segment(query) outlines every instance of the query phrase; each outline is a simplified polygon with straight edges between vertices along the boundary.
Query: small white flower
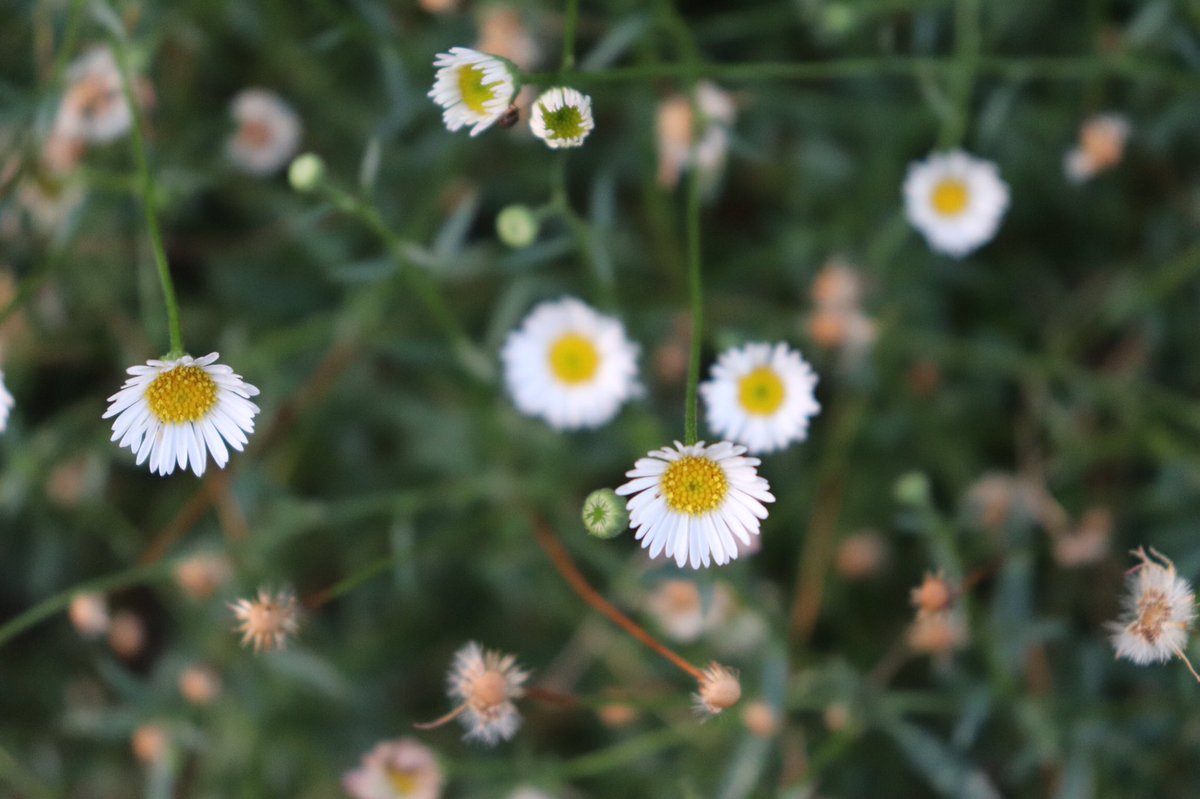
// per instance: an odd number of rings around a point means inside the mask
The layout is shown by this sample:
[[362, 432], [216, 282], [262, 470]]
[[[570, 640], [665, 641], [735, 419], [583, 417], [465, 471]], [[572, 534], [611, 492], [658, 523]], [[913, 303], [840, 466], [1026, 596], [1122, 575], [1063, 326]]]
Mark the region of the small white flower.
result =
[[1153, 549], [1147, 553], [1142, 547], [1131, 553], [1142, 561], [1129, 572], [1127, 587], [1129, 592], [1124, 601], [1124, 613], [1119, 621], [1111, 624], [1112, 641], [1117, 657], [1124, 657], [1140, 665], [1165, 661], [1176, 656], [1188, 662], [1183, 652], [1192, 625], [1196, 617], [1195, 597], [1189, 583], [1177, 575], [1174, 563]]
[[746, 546], [759, 533], [760, 521], [769, 515], [763, 503], [775, 501], [766, 480], [757, 474], [758, 459], [744, 456], [746, 447], [723, 441], [709, 447], [701, 442], [689, 446], [675, 441], [675, 446], [652, 451], [635, 463], [634, 468], [625, 474], [631, 480], [615, 490], [618, 495], [630, 495], [627, 506], [636, 535], [652, 559], [664, 554], [675, 559], [679, 568], [690, 562], [692, 568], [708, 567], [712, 561], [722, 565], [739, 556], [735, 536]]
[[910, 163], [903, 186], [908, 220], [923, 234], [931, 248], [954, 257], [962, 257], [989, 241], [995, 234], [1009, 203], [1009, 189], [1000, 177], [995, 164], [974, 157], [962, 151], [932, 154], [924, 161]]
[[252, 88], [241, 91], [231, 102], [231, 114], [238, 128], [227, 141], [226, 150], [229, 158], [237, 167], [250, 174], [265, 175], [275, 172], [286, 164], [297, 151], [301, 135], [301, 123], [293, 109], [275, 93], [264, 89]]
[[537, 98], [532, 107], [530, 125], [534, 134], [552, 148], [579, 147], [594, 127], [590, 98], [573, 88], [555, 87], [544, 92]]
[[539, 304], [524, 320], [521, 327], [509, 333], [501, 352], [507, 387], [518, 410], [525, 415], [541, 418], [555, 428], [561, 430], [598, 427], [610, 421], [626, 401], [639, 392], [636, 361], [639, 346], [630, 342], [619, 320], [599, 313], [573, 297]]
[[705, 403], [709, 427], [724, 438], [745, 445], [752, 454], [772, 452], [807, 438], [809, 420], [821, 410], [813, 394], [818, 378], [800, 353], [783, 344], [753, 343], [723, 352], [713, 367], [711, 379], [699, 387]]
[[345, 790], [355, 799], [437, 799], [441, 795], [444, 777], [433, 750], [410, 737], [381, 742], [363, 757], [359, 768], [344, 775], [342, 783]]
[[0, 434], [6, 430], [8, 418], [12, 409], [15, 405], [15, 401], [13, 397], [6, 387], [4, 380], [4, 375], [2, 370], [0, 370]]
[[471, 642], [456, 652], [448, 679], [448, 692], [450, 697], [461, 703], [453, 715], [457, 715], [467, 730], [466, 740], [476, 739], [489, 746], [513, 737], [521, 725], [521, 717], [512, 701], [524, 696], [524, 685], [530, 674], [517, 667], [515, 655], [484, 649], [477, 642]]
[[255, 653], [285, 648], [288, 639], [299, 631], [300, 615], [298, 600], [290, 591], [280, 591], [273, 594], [265, 589], [260, 589], [255, 600], [241, 599], [229, 605], [239, 623], [235, 629], [242, 634], [242, 645], [252, 645]]
[[197, 476], [203, 476], [209, 452], [218, 466], [223, 468], [229, 459], [227, 445], [240, 452], [254, 428], [254, 417], [260, 410], [249, 398], [260, 393], [257, 388], [247, 383], [228, 366], [216, 363], [219, 356], [215, 352], [197, 359], [187, 355], [171, 360], [151, 360], [127, 369], [131, 376], [109, 400], [110, 404], [102, 418], [114, 417], [112, 440], [136, 453], [138, 466], [149, 458], [149, 469], [161, 475], [170, 475], [177, 466], [181, 469], [191, 468]]
[[467, 125], [471, 126], [470, 136], [476, 136], [496, 122], [507, 110], [516, 93], [516, 81], [509, 64], [500, 58], [463, 47], [454, 47], [447, 53], [438, 54], [433, 66], [439, 67], [433, 88], [428, 94], [443, 110], [443, 121], [448, 130], [454, 132]]
[[68, 87], [59, 107], [54, 126], [54, 134], [71, 139], [103, 143], [115, 140], [128, 132], [132, 125], [132, 114], [123, 92], [121, 74], [112, 51], [106, 47], [97, 47], [89, 50], [72, 63], [67, 72]]

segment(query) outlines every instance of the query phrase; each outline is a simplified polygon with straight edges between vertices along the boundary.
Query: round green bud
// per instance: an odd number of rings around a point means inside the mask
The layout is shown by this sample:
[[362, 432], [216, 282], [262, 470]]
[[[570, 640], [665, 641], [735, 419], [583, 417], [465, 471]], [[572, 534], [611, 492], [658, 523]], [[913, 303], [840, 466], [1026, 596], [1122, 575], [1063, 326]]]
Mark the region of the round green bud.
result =
[[617, 496], [613, 490], [606, 488], [594, 490], [585, 500], [582, 509], [582, 520], [588, 533], [595, 537], [605, 539], [613, 538], [628, 528], [629, 519], [624, 500]]
[[914, 506], [923, 506], [928, 504], [930, 500], [930, 484], [928, 476], [924, 473], [919, 471], [910, 471], [900, 476], [896, 481], [893, 487], [893, 494], [898, 503]]
[[523, 205], [510, 205], [501, 210], [496, 219], [496, 229], [499, 239], [511, 248], [524, 248], [529, 246], [536, 240], [539, 230], [539, 221], [531, 209]]
[[297, 192], [311, 192], [316, 188], [323, 178], [326, 165], [320, 157], [312, 153], [304, 153], [293, 160], [288, 171], [289, 182]]

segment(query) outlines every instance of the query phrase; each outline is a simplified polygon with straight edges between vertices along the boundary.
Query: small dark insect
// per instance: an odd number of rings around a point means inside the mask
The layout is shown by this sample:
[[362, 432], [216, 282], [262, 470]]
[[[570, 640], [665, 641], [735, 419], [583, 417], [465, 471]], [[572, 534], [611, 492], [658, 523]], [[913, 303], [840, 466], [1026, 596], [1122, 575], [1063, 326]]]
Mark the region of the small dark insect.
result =
[[499, 127], [507, 129], [515, 126], [518, 122], [520, 113], [518, 108], [514, 103], [507, 108], [499, 118], [496, 123]]

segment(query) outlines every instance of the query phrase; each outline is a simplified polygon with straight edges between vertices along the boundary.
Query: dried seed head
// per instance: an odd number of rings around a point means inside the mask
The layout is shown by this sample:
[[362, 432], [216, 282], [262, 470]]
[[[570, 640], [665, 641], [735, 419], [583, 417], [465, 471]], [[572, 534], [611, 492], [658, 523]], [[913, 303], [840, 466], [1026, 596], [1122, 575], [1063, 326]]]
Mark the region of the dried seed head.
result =
[[1112, 641], [1118, 657], [1124, 657], [1140, 665], [1168, 660], [1174, 656], [1179, 657], [1191, 666], [1183, 652], [1192, 625], [1196, 616], [1195, 597], [1188, 582], [1178, 576], [1173, 563], [1156, 550], [1140, 548], [1131, 553], [1141, 561], [1128, 574], [1128, 590], [1121, 619], [1109, 627], [1113, 630]]
[[170, 742], [168, 733], [161, 725], [154, 723], [149, 723], [138, 727], [134, 732], [131, 738], [131, 747], [137, 759], [147, 765], [151, 765], [161, 760], [167, 752]]
[[949, 610], [928, 614], [919, 614], [909, 630], [908, 637], [910, 647], [917, 653], [943, 656], [965, 645], [967, 638], [965, 623], [960, 613]]
[[214, 670], [207, 666], [201, 665], [193, 665], [186, 668], [181, 674], [179, 680], [179, 689], [184, 698], [193, 705], [202, 706], [211, 704], [221, 692], [221, 679]]
[[68, 611], [70, 621], [82, 637], [89, 639], [97, 638], [108, 630], [110, 622], [106, 600], [102, 594], [88, 592], [77, 594], [72, 598]]
[[256, 600], [241, 599], [229, 605], [239, 623], [235, 629], [242, 634], [242, 645], [252, 644], [256, 653], [285, 647], [288, 637], [296, 634], [299, 629], [299, 607], [295, 596], [286, 590], [273, 594], [265, 589], [260, 589]]
[[695, 709], [701, 716], [714, 716], [736, 704], [741, 696], [741, 688], [737, 673], [730, 669], [714, 662], [704, 671], [698, 684], [700, 690], [693, 696]]
[[108, 641], [110, 646], [117, 655], [124, 659], [129, 660], [137, 657], [143, 650], [146, 634], [144, 624], [136, 614], [130, 611], [121, 611], [114, 615], [108, 629]]
[[742, 713], [742, 720], [747, 729], [755, 736], [761, 738], [772, 738], [779, 730], [779, 721], [775, 712], [770, 705], [761, 700], [756, 700], [747, 704]]
[[211, 597], [219, 587], [229, 579], [232, 573], [232, 567], [227, 557], [214, 553], [201, 553], [190, 556], [176, 566], [174, 575], [177, 584], [191, 599], [202, 600]]
[[872, 531], [862, 531], [846, 537], [839, 546], [835, 561], [836, 569], [841, 576], [849, 580], [862, 580], [871, 578], [881, 571], [888, 558], [887, 542], [877, 533]]
[[922, 584], [910, 592], [910, 603], [917, 608], [918, 616], [926, 615], [940, 612], [945, 610], [949, 607], [955, 592], [940, 573], [934, 574], [926, 571]]

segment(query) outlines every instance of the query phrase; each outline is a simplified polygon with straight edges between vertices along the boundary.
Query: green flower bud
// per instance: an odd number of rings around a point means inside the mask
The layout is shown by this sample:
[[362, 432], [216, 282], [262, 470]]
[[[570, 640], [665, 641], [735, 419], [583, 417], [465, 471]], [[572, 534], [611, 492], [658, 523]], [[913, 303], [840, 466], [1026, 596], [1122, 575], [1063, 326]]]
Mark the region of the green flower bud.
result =
[[496, 219], [496, 231], [501, 241], [513, 248], [524, 248], [529, 246], [536, 240], [539, 230], [539, 221], [531, 209], [523, 205], [510, 205], [501, 210]]
[[310, 192], [316, 189], [323, 178], [326, 165], [320, 157], [312, 153], [304, 153], [293, 160], [289, 168], [288, 175], [290, 183], [297, 192]]
[[624, 500], [617, 496], [613, 490], [606, 488], [594, 490], [585, 500], [582, 511], [582, 520], [589, 534], [595, 537], [605, 539], [613, 538], [628, 528], [629, 519]]
[[928, 476], [924, 473], [919, 471], [910, 471], [900, 476], [896, 481], [893, 487], [893, 494], [898, 503], [914, 506], [926, 506], [930, 500], [930, 485]]

